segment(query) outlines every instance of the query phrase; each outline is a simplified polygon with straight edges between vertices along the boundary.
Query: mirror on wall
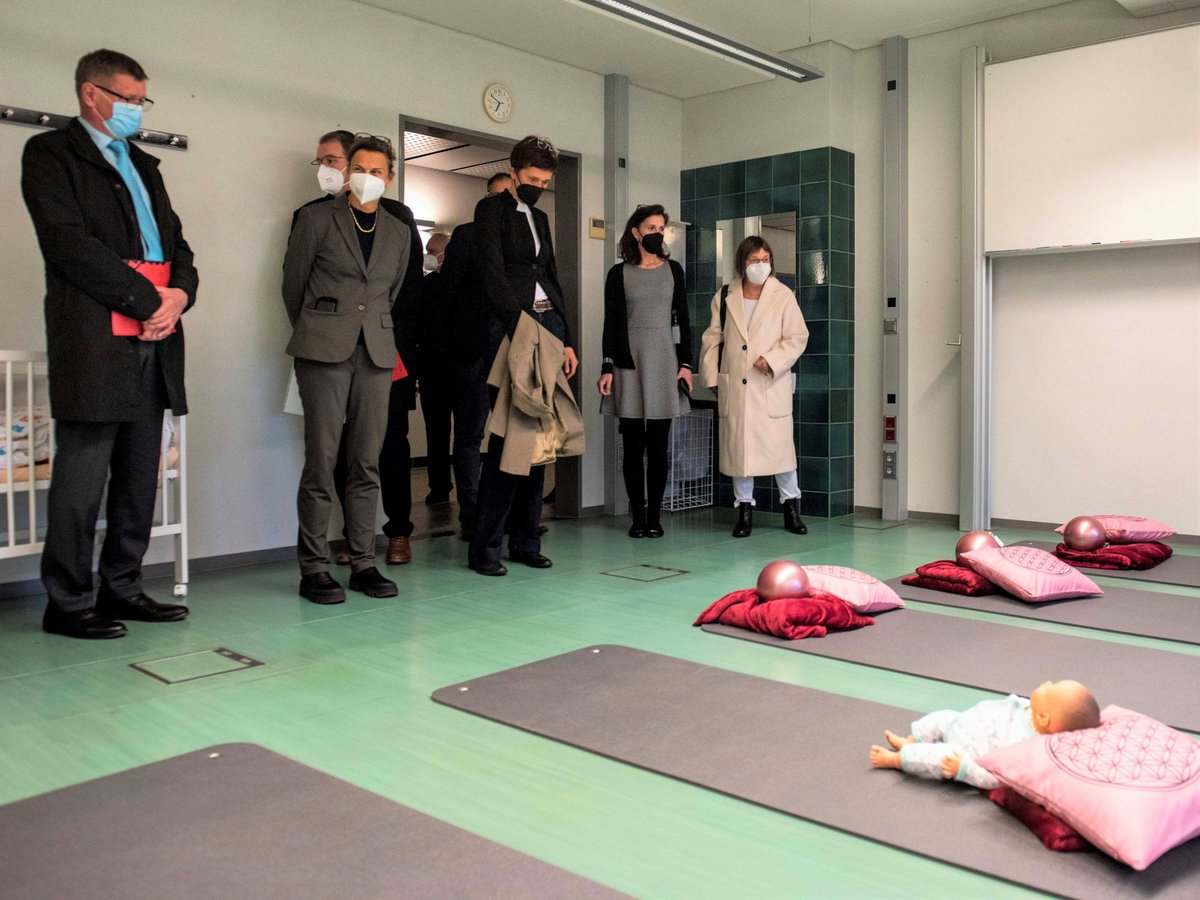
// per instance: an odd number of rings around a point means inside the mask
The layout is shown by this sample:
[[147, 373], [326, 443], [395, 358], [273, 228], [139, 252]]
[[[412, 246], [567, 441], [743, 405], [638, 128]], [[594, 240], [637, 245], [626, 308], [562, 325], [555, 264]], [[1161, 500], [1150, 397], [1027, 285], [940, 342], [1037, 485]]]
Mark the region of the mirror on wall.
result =
[[715, 235], [716, 283], [713, 290], [719, 290], [722, 285], [730, 283], [736, 278], [734, 262], [737, 247], [746, 236], [757, 235], [763, 237], [772, 248], [777, 278], [795, 292], [797, 285], [797, 243], [796, 239], [797, 213], [792, 211], [734, 219], [721, 220], [717, 222]]

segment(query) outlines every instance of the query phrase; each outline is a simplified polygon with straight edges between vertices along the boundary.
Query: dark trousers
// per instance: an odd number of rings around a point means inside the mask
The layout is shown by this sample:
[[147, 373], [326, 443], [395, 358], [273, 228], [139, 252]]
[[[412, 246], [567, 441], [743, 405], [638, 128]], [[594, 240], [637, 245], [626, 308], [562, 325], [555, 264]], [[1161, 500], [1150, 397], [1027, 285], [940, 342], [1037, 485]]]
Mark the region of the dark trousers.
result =
[[99, 560], [100, 591], [113, 598], [126, 599], [142, 592], [142, 559], [148, 546], [155, 504], [162, 433], [162, 408], [132, 422], [106, 423], [57, 420], [55, 427], [57, 444], [48, 499], [48, 524], [41, 564], [41, 576], [50, 605], [69, 613], [94, 607], [92, 565], [96, 525], [106, 480], [108, 484], [106, 511], [107, 529]]
[[[409, 415], [412, 388], [409, 378], [392, 382], [389, 395], [387, 428], [378, 464], [381, 501], [387, 518], [382, 530], [389, 537], [409, 537], [415, 528], [411, 518], [411, 455], [409, 439]], [[343, 428], [334, 474], [334, 488], [344, 511], [346, 501], [346, 482], [348, 467], [346, 456], [347, 438]], [[347, 531], [343, 526], [343, 538]]]
[[451, 375], [446, 371], [420, 379], [420, 399], [425, 429], [427, 453], [427, 470], [430, 494], [434, 496], [445, 496], [450, 492], [452, 485], [450, 472], [451, 466], [451, 444], [453, 401]]
[[453, 394], [454, 468], [460, 523], [469, 531], [474, 529], [481, 467], [481, 449], [489, 406], [489, 394], [486, 381], [492, 358], [483, 355], [453, 371]]
[[622, 418], [618, 421], [623, 444], [623, 473], [631, 511], [639, 511], [645, 505], [652, 514], [657, 514], [661, 508], [668, 472], [668, 454], [671, 419], [657, 419], [649, 420]]
[[[542, 508], [545, 466], [533, 466], [527, 476], [514, 475], [500, 471], [500, 461], [504, 440], [493, 435], [489, 439], [486, 459], [482, 463], [476, 514], [476, 522], [468, 552], [468, 562], [472, 567], [499, 561], [503, 535], [507, 522], [509, 533], [509, 555], [541, 552], [539, 528]], [[561, 340], [565, 338], [565, 324], [557, 312], [552, 310], [544, 313], [530, 313], [540, 324]], [[503, 336], [502, 327], [494, 321], [491, 332], [491, 359], [495, 357]]]
[[374, 365], [364, 346], [357, 346], [349, 359], [335, 364], [302, 359], [295, 360], [296, 375], [305, 415], [305, 461], [298, 492], [297, 506], [299, 523], [298, 554], [301, 572], [306, 575], [329, 570], [330, 561], [327, 535], [334, 491], [333, 472], [343, 431], [346, 437], [347, 459], [346, 494], [343, 506], [352, 571], [359, 571], [374, 566], [375, 517], [379, 487], [379, 460], [387, 426], [388, 390], [391, 383], [391, 370]]

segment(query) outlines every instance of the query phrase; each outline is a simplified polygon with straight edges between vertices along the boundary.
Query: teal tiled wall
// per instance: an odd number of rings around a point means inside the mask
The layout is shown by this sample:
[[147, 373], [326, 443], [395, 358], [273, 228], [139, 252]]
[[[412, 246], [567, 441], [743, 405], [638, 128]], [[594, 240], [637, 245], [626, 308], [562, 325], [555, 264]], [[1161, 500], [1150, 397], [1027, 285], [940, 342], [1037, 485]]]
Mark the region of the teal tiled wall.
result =
[[[826, 147], [681, 171], [681, 220], [690, 223], [687, 238], [687, 273], [690, 309], [697, 354], [700, 336], [709, 323], [711, 301], [716, 289], [715, 227], [718, 220], [790, 211], [797, 213], [797, 284], [793, 285], [810, 332], [809, 345], [797, 365], [798, 385], [793, 408], [803, 515], [815, 517], [848, 516], [853, 510], [854, 242], [854, 157], [849, 151]], [[755, 498], [759, 509], [778, 511], [781, 507], [773, 477], [756, 479]], [[717, 504], [728, 505], [733, 501], [731, 482], [724, 476], [718, 479]]]

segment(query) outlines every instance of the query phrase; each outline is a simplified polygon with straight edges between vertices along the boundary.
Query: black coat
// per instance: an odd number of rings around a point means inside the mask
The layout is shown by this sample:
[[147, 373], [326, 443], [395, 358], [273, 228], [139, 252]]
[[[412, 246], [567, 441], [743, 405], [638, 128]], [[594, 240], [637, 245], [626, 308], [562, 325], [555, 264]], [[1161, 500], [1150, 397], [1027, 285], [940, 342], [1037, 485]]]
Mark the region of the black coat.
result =
[[[46, 285], [45, 310], [52, 414], [58, 419], [105, 422], [128, 421], [140, 416], [138, 339], [112, 335], [111, 311], [139, 320], [149, 319], [161, 305], [156, 288], [125, 261], [143, 258], [142, 241], [133, 203], [121, 175], [106, 161], [82, 124], [74, 119], [65, 128], [32, 136], [25, 146], [22, 165], [22, 191], [33, 222], [45, 263]], [[130, 144], [130, 158], [146, 187], [158, 226], [164, 257], [172, 263], [170, 286], [186, 292], [187, 311], [195, 302], [198, 279], [192, 256], [158, 170], [159, 160]], [[170, 407], [177, 414], [187, 413], [184, 385], [184, 337], [182, 318], [173, 333], [155, 344]]]
[[[614, 367], [629, 369], [635, 368], [630, 349], [628, 333], [628, 319], [623, 272], [626, 263], [619, 263], [610, 268], [605, 282], [605, 313], [602, 337], [602, 351], [605, 359], [611, 359], [612, 363], [604, 362], [601, 372], [610, 373]], [[686, 291], [686, 279], [682, 266], [672, 260], [667, 260], [674, 279], [672, 303], [672, 324], [679, 328], [679, 339], [676, 345], [677, 362], [680, 367], [692, 367], [692, 341]]]
[[[521, 310], [530, 311], [534, 301], [535, 285], [539, 283], [567, 325], [563, 292], [558, 281], [548, 217], [535, 206], [532, 211], [541, 251], [536, 251], [527, 216], [518, 209], [516, 199], [507, 190], [480, 200], [475, 209], [474, 249], [479, 269], [479, 273], [490, 315], [499, 320], [510, 334]], [[566, 346], [572, 346], [568, 326]]]

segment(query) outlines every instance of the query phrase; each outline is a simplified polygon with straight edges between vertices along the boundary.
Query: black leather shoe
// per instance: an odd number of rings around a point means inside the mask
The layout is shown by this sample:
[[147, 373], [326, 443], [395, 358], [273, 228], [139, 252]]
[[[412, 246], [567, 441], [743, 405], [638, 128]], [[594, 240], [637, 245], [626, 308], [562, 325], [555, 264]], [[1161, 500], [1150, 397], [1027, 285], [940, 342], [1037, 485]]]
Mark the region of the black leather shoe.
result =
[[65, 612], [53, 607], [47, 607], [43, 619], [43, 630], [48, 633], [81, 639], [107, 639], [124, 637], [128, 630], [121, 622], [112, 620], [97, 614], [93, 608], [72, 612]]
[[661, 523], [660, 516], [660, 509], [653, 507], [648, 507], [646, 517], [646, 537], [651, 538], [660, 538], [664, 536], [664, 530]]
[[808, 529], [799, 516], [798, 507], [798, 502], [795, 498], [783, 501], [784, 523], [785, 529], [792, 533], [796, 534], [803, 535], [808, 533]]
[[509, 558], [513, 562], [521, 563], [531, 568], [546, 569], [552, 567], [552, 561], [540, 553], [536, 552], [529, 552], [527, 553], [510, 554]]
[[299, 587], [299, 595], [317, 604], [326, 605], [338, 604], [345, 602], [345, 594], [340, 584], [327, 572], [317, 572], [302, 576]]
[[640, 506], [633, 506], [630, 511], [632, 522], [627, 534], [632, 538], [643, 538], [647, 536], [646, 525], [646, 516], [645, 509]]
[[386, 578], [374, 566], [351, 574], [348, 585], [350, 589], [375, 598], [397, 597], [398, 591], [396, 583]]
[[508, 571], [506, 567], [497, 561], [491, 561], [471, 566], [472, 569], [479, 574], [487, 576], [505, 576]]
[[96, 609], [97, 614], [108, 619], [141, 621], [148, 622], [170, 622], [185, 619], [189, 614], [189, 608], [183, 605], [159, 603], [142, 592], [131, 597], [122, 599], [113, 598], [102, 594], [97, 598]]
[[752, 516], [753, 506], [749, 503], [740, 503], [738, 507], [738, 520], [732, 532], [732, 536], [740, 538], [750, 536], [752, 528]]
[[450, 498], [448, 490], [444, 492], [430, 492], [425, 498], [424, 502], [426, 506], [435, 506], [448, 503]]

